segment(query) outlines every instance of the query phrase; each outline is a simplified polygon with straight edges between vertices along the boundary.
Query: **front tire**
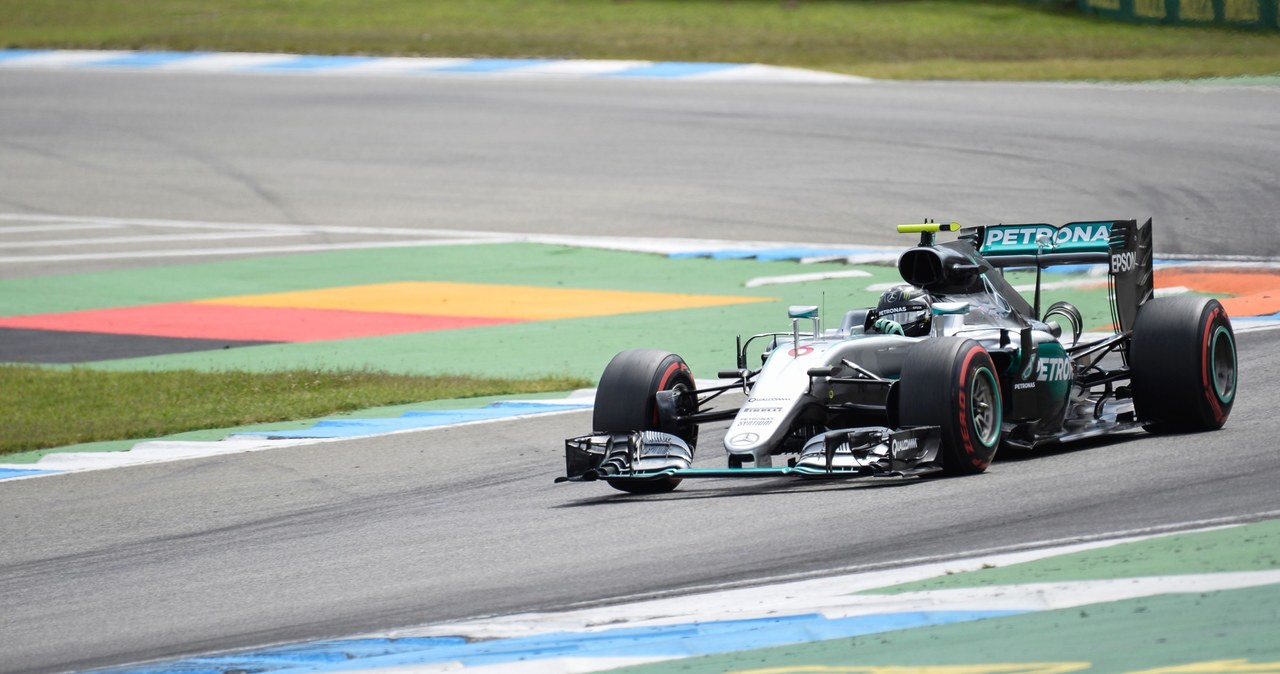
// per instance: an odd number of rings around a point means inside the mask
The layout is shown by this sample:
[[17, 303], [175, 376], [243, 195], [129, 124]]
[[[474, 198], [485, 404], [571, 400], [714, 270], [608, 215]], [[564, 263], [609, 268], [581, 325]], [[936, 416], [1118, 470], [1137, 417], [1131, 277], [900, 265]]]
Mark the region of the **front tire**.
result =
[[921, 342], [912, 348], [903, 367], [899, 382], [898, 415], [902, 426], [928, 425], [941, 427], [940, 457], [944, 472], [953, 476], [982, 473], [993, 459], [1000, 443], [1003, 406], [998, 375], [988, 351], [975, 341], [956, 337], [938, 337]]
[[1233, 332], [1228, 315], [1216, 299], [1185, 295], [1150, 300], [1142, 306], [1135, 321], [1129, 356], [1132, 378], [1131, 385], [1136, 414], [1148, 431], [1155, 433], [1206, 431], [1223, 427], [1231, 411], [1237, 388], [1237, 356]]
[[[692, 413], [696, 404], [692, 393], [696, 388], [690, 369], [680, 356], [664, 351], [645, 349], [635, 349], [618, 353], [607, 366], [597, 387], [593, 416], [593, 428], [596, 433], [617, 433], [649, 430], [670, 433], [679, 437], [692, 448], [696, 446], [697, 426], [693, 423], [674, 425], [660, 414], [656, 398], [659, 391], [677, 391], [677, 398], [686, 401], [680, 413]], [[608, 481], [613, 488], [630, 493], [647, 494], [671, 492], [681, 481], [678, 477], [650, 481]]]

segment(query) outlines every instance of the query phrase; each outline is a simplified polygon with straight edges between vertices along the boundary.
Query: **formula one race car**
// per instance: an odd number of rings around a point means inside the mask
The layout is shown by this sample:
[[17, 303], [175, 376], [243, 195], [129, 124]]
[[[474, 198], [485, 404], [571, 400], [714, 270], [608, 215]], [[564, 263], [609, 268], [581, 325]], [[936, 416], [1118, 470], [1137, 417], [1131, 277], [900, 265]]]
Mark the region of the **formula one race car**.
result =
[[[737, 339], [737, 368], [718, 373], [731, 383], [699, 389], [684, 359], [669, 352], [639, 349], [620, 352], [607, 366], [597, 387], [592, 434], [566, 440], [567, 476], [556, 481], [603, 481], [627, 493], [669, 492], [686, 477], [773, 477], [787, 475], [811, 478], [897, 477], [979, 473], [986, 469], [1001, 445], [1028, 448], [1143, 428], [1152, 433], [1213, 430], [1222, 426], [1230, 413], [1237, 384], [1237, 358], [1231, 322], [1218, 300], [1188, 295], [1153, 298], [1152, 223], [1130, 220], [972, 227], [935, 223], [899, 226], [899, 232], [920, 234], [919, 244], [900, 255], [897, 267], [907, 285], [884, 292], [877, 307], [849, 310], [838, 327], [823, 330], [817, 306], [790, 307], [791, 330]], [[1107, 263], [1114, 331], [1099, 338], [1084, 339], [1081, 311], [1064, 301], [1041, 308], [1040, 271], [1048, 266]], [[723, 442], [728, 462], [725, 468], [691, 468], [700, 423], [732, 419]], [[1035, 297], [1030, 303], [1005, 280], [1005, 268], [1035, 268]], [[712, 409], [712, 400], [737, 388], [747, 397], [739, 409]], [[937, 232], [959, 232], [955, 240], [938, 244]], [[760, 351], [760, 368], [749, 366], [755, 352]], [[772, 465], [778, 455], [789, 455], [784, 466]]]

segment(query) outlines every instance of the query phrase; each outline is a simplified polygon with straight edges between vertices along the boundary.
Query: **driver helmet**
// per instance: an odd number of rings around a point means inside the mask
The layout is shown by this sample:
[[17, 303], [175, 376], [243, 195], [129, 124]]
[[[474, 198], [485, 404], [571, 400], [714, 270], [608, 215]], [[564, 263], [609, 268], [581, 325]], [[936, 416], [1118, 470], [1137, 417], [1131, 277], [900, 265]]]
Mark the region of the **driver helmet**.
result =
[[906, 336], [920, 337], [929, 334], [932, 314], [932, 300], [928, 293], [921, 289], [908, 285], [901, 285], [889, 289], [883, 292], [878, 302], [876, 317], [890, 320], [899, 324]]

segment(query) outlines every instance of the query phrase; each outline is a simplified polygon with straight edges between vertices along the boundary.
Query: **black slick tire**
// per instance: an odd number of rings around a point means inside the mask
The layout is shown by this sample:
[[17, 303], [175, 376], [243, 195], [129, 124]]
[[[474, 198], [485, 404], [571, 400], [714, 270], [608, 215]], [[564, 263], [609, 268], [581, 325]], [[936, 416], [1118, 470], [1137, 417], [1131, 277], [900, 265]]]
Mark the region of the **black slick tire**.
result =
[[939, 337], [922, 341], [910, 350], [899, 380], [898, 418], [902, 426], [928, 425], [941, 427], [940, 456], [944, 474], [963, 475], [982, 473], [993, 459], [1000, 443], [1003, 406], [998, 375], [991, 357], [981, 345], [972, 340], [955, 337]]
[[[614, 433], [649, 430], [666, 432], [678, 436], [692, 447], [696, 446], [697, 428], [695, 424], [672, 427], [661, 420], [656, 399], [657, 392], [681, 389], [692, 392], [695, 388], [693, 376], [685, 361], [678, 355], [660, 350], [634, 349], [619, 353], [608, 364], [597, 387], [593, 416], [593, 428], [596, 433]], [[617, 489], [631, 493], [664, 493], [673, 490], [681, 481], [678, 477], [643, 482], [623, 481], [609, 481], [610, 485]]]
[[1147, 430], [1154, 433], [1207, 431], [1220, 428], [1228, 419], [1237, 391], [1237, 357], [1234, 335], [1229, 318], [1220, 303], [1212, 298], [1184, 295], [1150, 300], [1141, 307], [1135, 321], [1129, 355], [1132, 394], [1137, 416]]

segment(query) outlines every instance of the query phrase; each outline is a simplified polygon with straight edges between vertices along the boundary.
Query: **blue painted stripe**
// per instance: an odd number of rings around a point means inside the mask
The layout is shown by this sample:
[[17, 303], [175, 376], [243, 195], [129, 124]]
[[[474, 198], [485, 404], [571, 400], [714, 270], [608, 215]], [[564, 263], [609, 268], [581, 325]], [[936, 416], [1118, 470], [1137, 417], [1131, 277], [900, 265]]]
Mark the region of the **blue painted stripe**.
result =
[[355, 437], [387, 433], [397, 431], [427, 428], [556, 411], [589, 408], [589, 404], [545, 404], [510, 401], [492, 403], [484, 408], [436, 411], [410, 411], [398, 417], [386, 418], [375, 418], [327, 419], [316, 422], [312, 427], [304, 429], [244, 433], [236, 434], [240, 437], [252, 436], [273, 439], [298, 439]]
[[814, 614], [648, 627], [627, 627], [589, 632], [563, 632], [527, 637], [473, 641], [456, 637], [411, 637], [396, 639], [360, 639], [314, 642], [236, 654], [202, 657], [102, 670], [103, 674], [221, 674], [228, 671], [311, 673], [324, 673], [456, 663], [468, 667], [568, 657], [692, 657], [855, 636], [1021, 614], [1025, 611], [934, 611], [898, 613], [830, 619]]
[[716, 249], [714, 250], [708, 250], [684, 252], [673, 253], [668, 256], [674, 259], [699, 258], [708, 258], [721, 260], [730, 259], [749, 259], [754, 257], [764, 251], [758, 250], [728, 249]]
[[672, 259], [710, 258], [718, 251], [704, 250], [702, 251], [694, 251], [670, 253], [668, 257]]
[[676, 78], [721, 71], [739, 67], [737, 64], [700, 63], [685, 62], [662, 62], [629, 69], [606, 75], [610, 77], [637, 77]]
[[56, 474], [64, 471], [49, 470], [27, 469], [0, 468], [0, 480], [41, 475]]
[[[1091, 270], [1098, 267], [1105, 267], [1108, 265], [1101, 264], [1084, 264], [1062, 265], [1056, 265], [1045, 269], [1046, 273], [1067, 274], [1082, 274], [1087, 273]], [[1034, 266], [1030, 269], [1034, 270]]]
[[208, 55], [206, 53], [194, 52], [147, 52], [143, 51], [127, 54], [112, 58], [84, 63], [84, 67], [138, 67], [142, 68], [162, 66], [171, 63]]
[[755, 250], [723, 250], [712, 252], [709, 257], [717, 260], [750, 259], [755, 258], [763, 251]]
[[423, 71], [435, 72], [478, 73], [499, 72], [524, 68], [549, 62], [548, 60], [532, 59], [476, 59], [471, 61], [435, 68], [424, 68]]
[[289, 60], [263, 64], [256, 66], [251, 70], [268, 71], [288, 71], [321, 70], [346, 67], [375, 60], [375, 57], [349, 56], [298, 56]]
[[15, 59], [47, 53], [45, 50], [13, 49], [9, 50], [0, 50], [0, 62]]

